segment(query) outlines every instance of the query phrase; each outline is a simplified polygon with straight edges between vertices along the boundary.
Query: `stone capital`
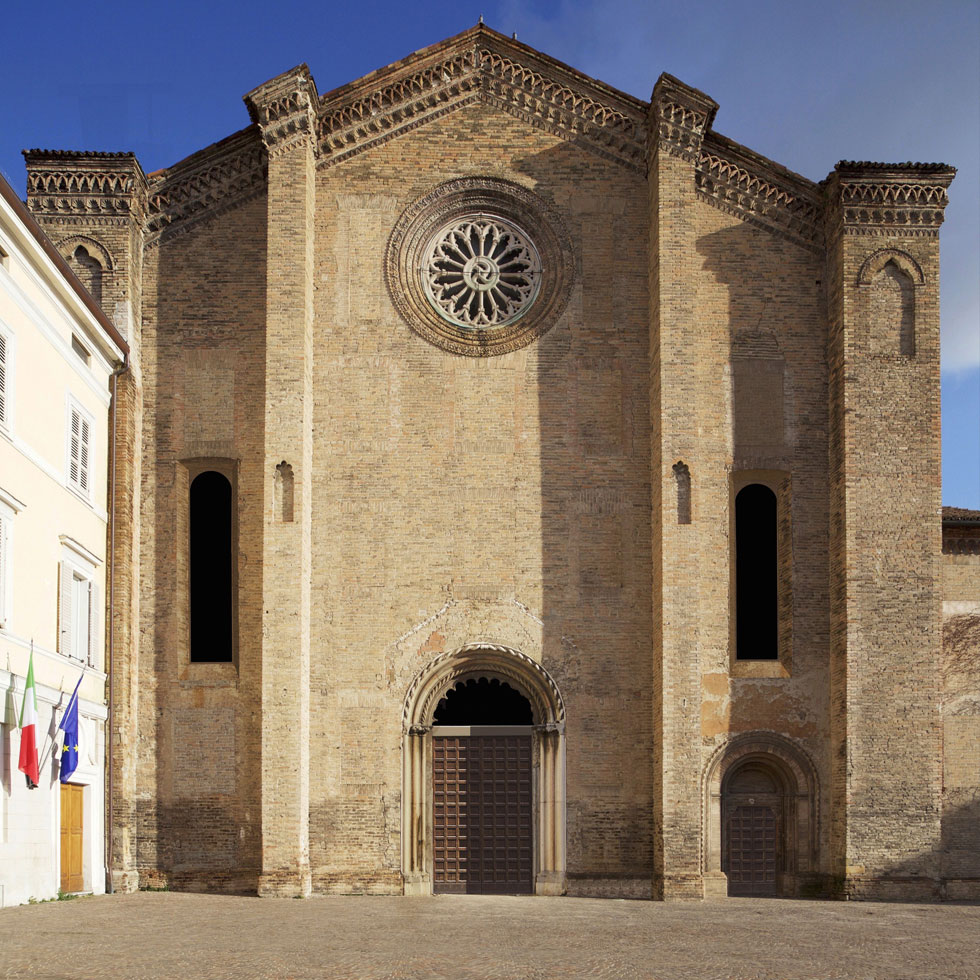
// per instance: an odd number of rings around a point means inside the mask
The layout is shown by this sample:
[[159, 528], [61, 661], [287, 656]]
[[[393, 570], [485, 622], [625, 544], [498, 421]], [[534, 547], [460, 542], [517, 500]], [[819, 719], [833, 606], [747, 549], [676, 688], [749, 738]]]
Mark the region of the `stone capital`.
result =
[[243, 97], [253, 122], [257, 124], [270, 158], [302, 144], [316, 145], [318, 95], [315, 83], [306, 64], [302, 64], [262, 84]]
[[840, 161], [825, 182], [828, 225], [830, 230], [848, 235], [864, 235], [910, 237], [935, 237], [943, 220], [948, 198], [947, 190], [956, 172], [955, 168], [939, 163], [909, 163], [895, 164]]
[[650, 106], [649, 135], [649, 157], [653, 157], [658, 149], [694, 163], [698, 160], [702, 140], [709, 129], [719, 106], [716, 102], [704, 93], [685, 84], [667, 73], [661, 75], [653, 89]]

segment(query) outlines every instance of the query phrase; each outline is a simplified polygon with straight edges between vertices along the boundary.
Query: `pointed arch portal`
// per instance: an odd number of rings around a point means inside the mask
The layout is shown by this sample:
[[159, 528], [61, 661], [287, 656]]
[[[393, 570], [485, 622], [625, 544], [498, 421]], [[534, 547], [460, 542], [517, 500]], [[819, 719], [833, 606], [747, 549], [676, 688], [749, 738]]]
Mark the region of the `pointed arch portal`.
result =
[[451, 892], [563, 894], [565, 887], [565, 715], [563, 701], [555, 683], [543, 667], [519, 651], [496, 644], [471, 644], [436, 658], [415, 677], [404, 702], [403, 721], [402, 866], [405, 894]]

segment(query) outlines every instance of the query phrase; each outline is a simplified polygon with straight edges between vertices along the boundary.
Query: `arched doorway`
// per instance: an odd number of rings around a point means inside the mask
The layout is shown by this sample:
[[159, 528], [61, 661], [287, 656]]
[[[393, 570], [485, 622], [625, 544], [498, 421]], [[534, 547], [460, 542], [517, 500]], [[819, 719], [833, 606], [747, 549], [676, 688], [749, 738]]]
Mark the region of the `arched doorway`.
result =
[[705, 782], [703, 863], [706, 895], [796, 896], [805, 880], [816, 872], [817, 806], [818, 794], [816, 772], [805, 752], [791, 740], [772, 732], [753, 732], [737, 736], [718, 749], [706, 769]]
[[474, 644], [435, 659], [413, 682], [405, 702], [403, 750], [403, 872], [406, 894], [448, 893], [561, 894], [564, 890], [564, 708], [554, 682], [542, 667], [518, 651], [492, 644]]

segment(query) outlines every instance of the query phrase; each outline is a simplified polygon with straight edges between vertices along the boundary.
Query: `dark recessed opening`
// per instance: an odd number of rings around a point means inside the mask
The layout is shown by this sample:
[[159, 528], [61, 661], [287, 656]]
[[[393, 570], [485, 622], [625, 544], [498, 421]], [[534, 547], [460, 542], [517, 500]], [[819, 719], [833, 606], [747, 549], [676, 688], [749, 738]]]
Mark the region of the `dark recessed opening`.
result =
[[477, 725], [529, 725], [533, 723], [531, 706], [529, 700], [504, 681], [485, 678], [474, 678], [458, 682], [439, 702], [434, 717], [434, 725], [472, 726]]
[[736, 576], [736, 656], [738, 660], [774, 660], [778, 658], [777, 563], [777, 500], [773, 491], [762, 484], [750, 484], [738, 492], [735, 502]]
[[229, 662], [233, 661], [232, 626], [232, 490], [230, 482], [223, 474], [207, 470], [196, 477], [190, 485], [190, 657], [192, 662]]

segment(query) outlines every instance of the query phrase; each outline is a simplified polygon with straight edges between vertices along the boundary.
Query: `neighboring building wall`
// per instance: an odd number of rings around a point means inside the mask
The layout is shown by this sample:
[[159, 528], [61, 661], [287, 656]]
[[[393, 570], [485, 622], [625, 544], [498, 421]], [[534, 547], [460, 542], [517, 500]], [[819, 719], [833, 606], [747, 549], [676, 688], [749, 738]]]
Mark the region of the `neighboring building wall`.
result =
[[943, 544], [943, 590], [944, 633], [943, 700], [944, 766], [942, 836], [942, 871], [946, 898], [974, 900], [980, 898], [980, 742], [980, 512], [973, 512], [973, 523], [944, 523]]
[[[0, 770], [4, 774], [0, 799], [0, 905], [54, 897], [60, 884], [59, 721], [79, 677], [81, 760], [70, 782], [83, 786], [83, 891], [104, 892], [104, 767], [106, 704], [105, 619], [110, 373], [121, 364], [122, 348], [110, 337], [72, 283], [32, 233], [30, 218], [18, 213], [12, 191], [5, 184], [0, 211], [0, 330], [5, 344], [3, 420], [0, 424], [0, 589], [0, 693]], [[41, 768], [41, 785], [30, 791], [18, 767], [20, 736], [17, 726], [32, 645], [38, 696], [38, 745]], [[79, 429], [74, 462], [71, 443], [73, 418]]]

